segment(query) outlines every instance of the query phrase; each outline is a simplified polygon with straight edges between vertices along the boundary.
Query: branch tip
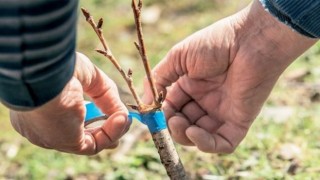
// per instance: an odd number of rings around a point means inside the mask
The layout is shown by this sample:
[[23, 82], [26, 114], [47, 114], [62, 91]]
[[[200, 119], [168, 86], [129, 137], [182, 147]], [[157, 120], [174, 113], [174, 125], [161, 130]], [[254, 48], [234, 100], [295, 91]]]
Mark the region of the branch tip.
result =
[[142, 0], [138, 0], [138, 5], [136, 4], [136, 0], [132, 0], [132, 8], [135, 12], [136, 10], [136, 12], [139, 17], [142, 7], [143, 3], [142, 5]]
[[84, 8], [81, 8], [81, 10], [87, 21], [88, 21], [89, 18], [90, 20], [90, 16], [91, 16], [89, 12]]

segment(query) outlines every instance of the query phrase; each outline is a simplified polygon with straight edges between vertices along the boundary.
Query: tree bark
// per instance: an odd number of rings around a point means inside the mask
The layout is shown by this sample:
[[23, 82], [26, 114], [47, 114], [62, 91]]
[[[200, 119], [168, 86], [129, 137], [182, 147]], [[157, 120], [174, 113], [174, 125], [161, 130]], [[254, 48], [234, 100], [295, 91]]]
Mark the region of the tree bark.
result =
[[160, 156], [161, 162], [164, 166], [167, 172], [167, 173], [171, 180], [187, 180], [188, 178], [183, 165], [175, 148], [174, 144], [167, 128], [156, 133], [152, 133], [152, 138]]

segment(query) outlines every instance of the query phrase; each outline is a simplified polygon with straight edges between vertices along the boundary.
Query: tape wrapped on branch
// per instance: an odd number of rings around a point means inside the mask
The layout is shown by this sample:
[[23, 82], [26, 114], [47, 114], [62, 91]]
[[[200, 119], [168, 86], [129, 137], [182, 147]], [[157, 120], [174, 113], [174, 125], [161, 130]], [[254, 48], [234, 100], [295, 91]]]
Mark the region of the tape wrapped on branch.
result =
[[[156, 133], [161, 131], [162, 130], [167, 128], [166, 120], [163, 111], [158, 111], [150, 112], [145, 114], [141, 114], [136, 112], [133, 112], [129, 111], [129, 113], [128, 117], [131, 121], [135, 119], [148, 126], [149, 131], [152, 133]], [[95, 104], [91, 102], [87, 102], [86, 104], [86, 108], [85, 125], [89, 124], [98, 120], [107, 119], [108, 116], [103, 113]]]

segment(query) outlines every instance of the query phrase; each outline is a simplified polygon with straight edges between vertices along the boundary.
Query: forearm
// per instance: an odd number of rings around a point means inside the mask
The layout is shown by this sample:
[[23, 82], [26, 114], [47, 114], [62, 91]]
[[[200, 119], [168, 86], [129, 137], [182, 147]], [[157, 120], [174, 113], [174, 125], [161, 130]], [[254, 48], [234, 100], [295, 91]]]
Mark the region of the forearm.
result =
[[0, 98], [3, 103], [14, 109], [25, 109], [37, 107], [45, 103], [58, 95], [72, 76], [75, 62], [75, 46], [77, 1], [68, 0], [64, 1], [44, 1], [18, 2], [8, 1], [0, 1]]

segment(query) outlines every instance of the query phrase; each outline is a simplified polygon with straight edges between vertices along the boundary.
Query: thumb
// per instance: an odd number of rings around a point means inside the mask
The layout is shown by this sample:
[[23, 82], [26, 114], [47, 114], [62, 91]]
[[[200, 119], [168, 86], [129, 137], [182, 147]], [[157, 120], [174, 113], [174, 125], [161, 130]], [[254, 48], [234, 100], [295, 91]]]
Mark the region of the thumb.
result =
[[89, 59], [84, 55], [80, 53], [77, 53], [76, 77], [78, 78], [82, 85], [84, 91], [104, 113], [110, 115], [116, 112], [120, 111], [128, 113], [125, 106], [122, 102], [119, 95], [118, 90], [114, 82], [104, 73], [100, 69], [93, 65]]
[[[185, 62], [181, 62], [185, 60], [186, 59], [181, 58], [181, 56], [183, 49], [181, 43], [173, 47], [168, 53], [165, 57], [160, 63], [156, 65], [152, 71], [152, 74], [155, 79], [155, 83], [159, 92], [163, 91], [166, 95], [166, 88], [168, 87], [179, 79], [179, 77], [184, 75], [185, 73], [184, 71], [186, 68], [182, 66], [185, 66]], [[150, 88], [149, 83], [145, 77], [144, 84], [144, 92], [145, 92], [142, 99], [145, 103], [149, 103], [152, 102], [153, 97]]]

